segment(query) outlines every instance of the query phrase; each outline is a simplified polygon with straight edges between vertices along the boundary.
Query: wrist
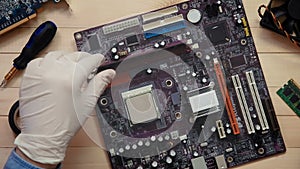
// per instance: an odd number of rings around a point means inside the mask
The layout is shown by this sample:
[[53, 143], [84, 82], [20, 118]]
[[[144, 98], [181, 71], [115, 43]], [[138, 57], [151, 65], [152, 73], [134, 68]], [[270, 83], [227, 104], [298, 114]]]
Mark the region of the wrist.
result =
[[48, 169], [56, 169], [58, 165], [59, 164], [45, 164], [37, 162], [33, 160], [28, 157], [17, 147], [16, 148], [16, 154], [18, 154], [21, 158], [30, 163], [33, 165], [34, 165], [41, 168]]

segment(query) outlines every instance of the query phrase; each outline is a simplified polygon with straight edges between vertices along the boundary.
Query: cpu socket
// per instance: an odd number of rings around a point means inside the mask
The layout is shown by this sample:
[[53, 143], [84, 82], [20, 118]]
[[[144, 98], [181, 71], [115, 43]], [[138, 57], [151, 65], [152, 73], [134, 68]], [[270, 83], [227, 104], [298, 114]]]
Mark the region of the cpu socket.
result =
[[121, 93], [122, 98], [125, 105], [127, 114], [130, 121], [132, 125], [150, 122], [155, 120], [160, 119], [160, 115], [157, 104], [156, 103], [152, 85], [147, 85], [149, 86], [146, 86], [135, 89]]

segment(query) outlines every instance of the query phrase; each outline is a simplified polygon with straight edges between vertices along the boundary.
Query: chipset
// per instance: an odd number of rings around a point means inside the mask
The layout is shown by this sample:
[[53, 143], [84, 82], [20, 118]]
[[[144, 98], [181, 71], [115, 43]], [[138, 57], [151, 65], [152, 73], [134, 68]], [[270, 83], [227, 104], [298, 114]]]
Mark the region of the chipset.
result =
[[149, 86], [146, 86], [131, 90], [124, 92], [121, 94], [125, 105], [128, 118], [133, 125], [137, 124], [150, 122], [156, 120], [160, 118], [160, 114], [155, 99], [152, 85], [147, 85]]
[[245, 56], [241, 55], [239, 56], [237, 56], [229, 58], [229, 61], [231, 68], [237, 68], [243, 66], [245, 66], [247, 64], [247, 60], [246, 60]]
[[221, 23], [214, 24], [209, 26], [205, 28], [205, 32], [207, 36], [214, 45], [222, 44], [227, 42], [230, 41], [229, 34], [227, 27], [227, 26], [226, 22], [219, 22]]

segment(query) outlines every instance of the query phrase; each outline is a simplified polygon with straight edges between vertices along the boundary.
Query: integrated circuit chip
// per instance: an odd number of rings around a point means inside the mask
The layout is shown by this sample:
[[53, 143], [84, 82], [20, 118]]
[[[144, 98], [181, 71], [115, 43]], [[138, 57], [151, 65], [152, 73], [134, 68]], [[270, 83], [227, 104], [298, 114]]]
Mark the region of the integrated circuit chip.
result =
[[121, 94], [125, 105], [128, 117], [132, 124], [135, 124], [146, 123], [160, 118], [160, 114], [158, 110], [154, 96], [153, 90], [153, 86], [152, 85], [148, 85], [143, 87], [132, 90], [130, 90]]
[[246, 65], [247, 64], [246, 60], [244, 56], [237, 56], [233, 57], [229, 59], [231, 67], [234, 68], [235, 68]]
[[92, 51], [94, 51], [100, 49], [100, 45], [99, 42], [98, 37], [95, 33], [95, 35], [90, 36], [88, 40], [91, 52]]
[[138, 38], [137, 35], [134, 35], [127, 37], [126, 40], [128, 46], [132, 46], [138, 44], [139, 40], [138, 42]]
[[206, 34], [210, 40], [214, 45], [222, 44], [228, 42], [230, 40], [229, 35], [226, 24], [226, 22], [219, 22], [221, 23], [211, 25], [205, 28], [205, 32]]

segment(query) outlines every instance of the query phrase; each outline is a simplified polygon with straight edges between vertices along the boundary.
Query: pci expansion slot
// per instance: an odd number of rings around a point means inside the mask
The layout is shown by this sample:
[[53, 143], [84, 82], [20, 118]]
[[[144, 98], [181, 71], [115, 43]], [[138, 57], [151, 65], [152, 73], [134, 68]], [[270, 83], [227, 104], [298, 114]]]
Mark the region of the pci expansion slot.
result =
[[246, 73], [247, 81], [251, 92], [251, 96], [252, 96], [255, 108], [257, 112], [258, 117], [262, 128], [262, 130], [268, 130], [269, 128], [268, 122], [266, 117], [265, 113], [260, 96], [258, 91], [257, 84], [256, 84], [253, 71], [252, 70], [247, 72]]
[[236, 75], [232, 76], [232, 79], [233, 83], [237, 96], [240, 107], [246, 126], [249, 135], [255, 133], [255, 131], [252, 119], [251, 118], [251, 114], [250, 114], [248, 105], [243, 90], [239, 76], [240, 75]]
[[235, 113], [233, 109], [233, 107], [229, 94], [223, 74], [220, 64], [217, 58], [214, 58], [214, 68], [216, 72], [217, 77], [220, 88], [222, 93], [223, 99], [225, 103], [226, 109], [228, 114], [232, 129], [233, 129], [233, 133], [236, 135], [240, 134], [240, 130], [237, 122]]

